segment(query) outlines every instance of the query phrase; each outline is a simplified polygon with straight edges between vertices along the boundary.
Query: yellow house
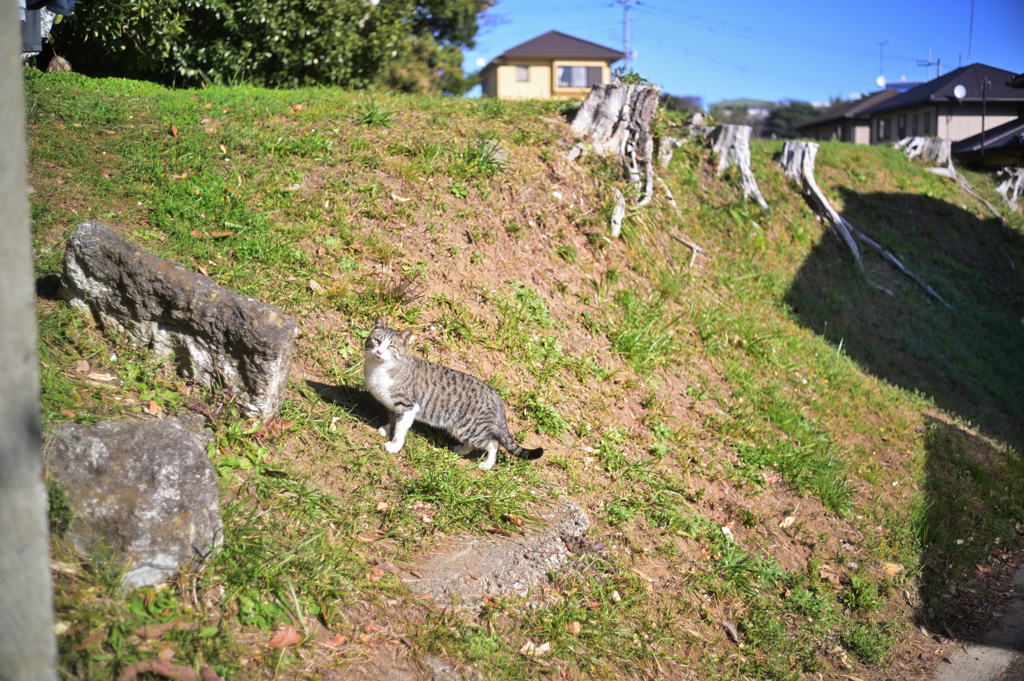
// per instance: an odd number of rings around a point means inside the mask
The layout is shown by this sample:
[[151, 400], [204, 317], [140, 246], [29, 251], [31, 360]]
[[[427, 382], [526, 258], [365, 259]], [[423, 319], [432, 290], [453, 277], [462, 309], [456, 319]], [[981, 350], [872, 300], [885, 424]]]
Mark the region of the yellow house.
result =
[[491, 61], [480, 73], [483, 95], [505, 99], [526, 98], [577, 98], [585, 96], [594, 84], [611, 83], [611, 64], [625, 56], [622, 52], [555, 31], [549, 32], [509, 49]]

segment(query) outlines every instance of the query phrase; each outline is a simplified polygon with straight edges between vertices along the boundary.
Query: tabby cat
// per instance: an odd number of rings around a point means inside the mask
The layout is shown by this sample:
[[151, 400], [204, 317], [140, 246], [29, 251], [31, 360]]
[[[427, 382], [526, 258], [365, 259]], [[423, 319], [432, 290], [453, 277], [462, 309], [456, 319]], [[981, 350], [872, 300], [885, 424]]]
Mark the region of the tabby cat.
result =
[[390, 439], [385, 445], [386, 451], [393, 454], [401, 450], [408, 430], [415, 420], [446, 431], [461, 443], [454, 451], [464, 456], [478, 449], [486, 450], [487, 456], [478, 466], [485, 471], [494, 466], [499, 444], [512, 454], [527, 459], [536, 459], [543, 455], [543, 448], [524, 449], [514, 441], [507, 427], [505, 407], [498, 393], [492, 388], [473, 376], [414, 357], [406, 349], [414, 337], [410, 330], [399, 332], [387, 327], [384, 318], [378, 317], [372, 330], [364, 345], [364, 372], [366, 385], [372, 395], [389, 410], [389, 426], [379, 431]]

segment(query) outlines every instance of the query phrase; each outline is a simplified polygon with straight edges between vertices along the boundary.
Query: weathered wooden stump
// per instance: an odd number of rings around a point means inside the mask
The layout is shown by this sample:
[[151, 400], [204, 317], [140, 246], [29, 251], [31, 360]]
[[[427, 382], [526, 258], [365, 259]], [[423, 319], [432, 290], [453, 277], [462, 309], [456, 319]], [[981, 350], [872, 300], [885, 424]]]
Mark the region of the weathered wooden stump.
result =
[[904, 138], [895, 144], [894, 148], [903, 150], [909, 159], [919, 158], [927, 162], [933, 162], [941, 166], [945, 166], [951, 164], [951, 140], [917, 136]]
[[745, 202], [752, 194], [765, 212], [770, 212], [770, 208], [765, 200], [758, 187], [751, 168], [751, 155], [749, 143], [752, 127], [743, 125], [721, 125], [716, 127], [711, 135], [712, 149], [719, 157], [717, 173], [720, 177], [727, 168], [734, 165], [739, 169], [741, 176], [741, 184]]
[[1008, 167], [1002, 169], [997, 173], [997, 177], [1003, 177], [1002, 182], [997, 186], [997, 190], [1013, 211], [1017, 209], [1017, 201], [1020, 196], [1024, 195], [1024, 168], [1020, 167]]
[[[819, 145], [813, 142], [799, 141], [788, 141], [784, 146], [780, 162], [787, 177], [801, 184], [804, 195], [815, 212], [822, 216], [839, 235], [853, 254], [856, 261], [860, 265], [860, 253], [854, 237], [879, 252], [881, 256], [918, 285], [929, 295], [939, 301], [952, 310], [951, 306], [927, 283], [903, 265], [898, 258], [875, 241], [855, 228], [833, 208], [816, 183], [814, 176], [814, 162]], [[890, 291], [868, 279], [869, 283], [891, 295]]]
[[614, 154], [619, 158], [629, 183], [642, 189], [643, 198], [637, 204], [641, 206], [650, 201], [653, 189], [653, 141], [651, 126], [657, 107], [660, 90], [655, 86], [614, 83], [594, 86], [570, 125], [574, 134], [590, 136], [593, 152], [599, 155]]

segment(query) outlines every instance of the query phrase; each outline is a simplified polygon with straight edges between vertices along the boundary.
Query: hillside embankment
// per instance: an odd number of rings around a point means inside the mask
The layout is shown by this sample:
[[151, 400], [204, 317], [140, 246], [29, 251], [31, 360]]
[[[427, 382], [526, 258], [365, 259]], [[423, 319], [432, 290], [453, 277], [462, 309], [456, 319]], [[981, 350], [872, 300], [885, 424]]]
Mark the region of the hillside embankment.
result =
[[[204, 407], [218, 436], [211, 453], [220, 478], [225, 545], [205, 569], [188, 572], [163, 588], [124, 593], [109, 562], [74, 555], [54, 530], [55, 594], [62, 672], [68, 678], [114, 678], [132, 663], [163, 655], [191, 668], [209, 665], [224, 678], [406, 678], [471, 669], [489, 678], [920, 678], [962, 642], [974, 641], [1013, 596], [1024, 512], [1024, 367], [1019, 360], [1024, 318], [1024, 218], [1008, 211], [1006, 229], [977, 200], [891, 149], [825, 143], [818, 154], [817, 182], [843, 216], [899, 257], [951, 304], [951, 312], [873, 254], [858, 268], [776, 166], [781, 143], [753, 141], [753, 171], [772, 213], [743, 202], [737, 176], [715, 177], [715, 162], [701, 145], [682, 146], [661, 176], [678, 202], [678, 213], [662, 196], [626, 214], [621, 240], [608, 236], [613, 186], [624, 187], [619, 168], [591, 155], [569, 162], [571, 104], [363, 94], [330, 89], [272, 91], [243, 87], [174, 91], [139, 82], [30, 73], [26, 77], [44, 422], [147, 418]], [[278, 306], [301, 326], [287, 397], [274, 430], [238, 417], [222, 391], [203, 389], [78, 314], [53, 295], [66, 239], [79, 223], [90, 219], [233, 290]], [[492, 471], [480, 471], [443, 433], [415, 426], [400, 454], [386, 454], [378, 430], [387, 416], [362, 383], [362, 342], [378, 315], [415, 332], [414, 353], [485, 379], [506, 401], [511, 431], [524, 446], [546, 449], [536, 463], [501, 457]], [[490, 571], [513, 584], [486, 594], [467, 586], [483, 576], [449, 561], [453, 552], [486, 541], [539, 542], [560, 559], [548, 569]], [[133, 627], [180, 618], [201, 625], [155, 643], [132, 636]], [[971, 183], [996, 203], [989, 178], [970, 174]], [[299, 635], [289, 646], [269, 645], [288, 626]], [[119, 377], [102, 385], [88, 377], [97, 372]], [[459, 579], [473, 595], [460, 608]], [[675, 235], [703, 246], [697, 257]], [[515, 586], [522, 573], [540, 581]]]

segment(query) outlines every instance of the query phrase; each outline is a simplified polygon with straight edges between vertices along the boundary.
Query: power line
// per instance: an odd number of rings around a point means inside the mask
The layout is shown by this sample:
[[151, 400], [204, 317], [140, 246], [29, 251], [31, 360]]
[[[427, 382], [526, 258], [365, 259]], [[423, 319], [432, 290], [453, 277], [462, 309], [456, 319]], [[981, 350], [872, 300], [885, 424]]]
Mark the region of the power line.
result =
[[[746, 25], [705, 17], [689, 13], [683, 13], [663, 7], [653, 6], [648, 2], [643, 6], [646, 11], [655, 12], [669, 19], [703, 27], [722, 34], [739, 38], [800, 49], [820, 51], [824, 50], [833, 53], [844, 53], [853, 56], [870, 57], [872, 53], [868, 49], [839, 45], [834, 43], [766, 31]], [[891, 60], [915, 62], [916, 58], [897, 55], [890, 55]]]

